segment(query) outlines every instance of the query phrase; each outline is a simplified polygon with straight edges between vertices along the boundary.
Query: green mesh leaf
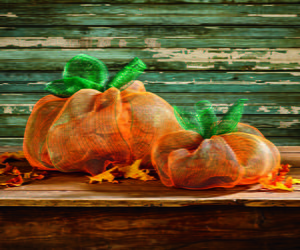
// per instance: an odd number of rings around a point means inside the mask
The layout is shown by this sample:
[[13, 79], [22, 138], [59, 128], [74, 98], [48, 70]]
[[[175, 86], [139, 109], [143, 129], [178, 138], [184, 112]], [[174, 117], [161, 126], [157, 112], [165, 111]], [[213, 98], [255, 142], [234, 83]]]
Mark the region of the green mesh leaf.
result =
[[173, 106], [174, 110], [174, 113], [177, 120], [181, 127], [186, 130], [190, 130], [195, 131], [199, 133], [198, 130], [198, 126], [192, 123], [190, 119], [186, 117], [185, 118], [184, 112], [177, 107], [175, 106]]
[[81, 89], [95, 89], [101, 91], [103, 90], [103, 86], [97, 84], [91, 81], [78, 77], [72, 77], [70, 78], [66, 78], [58, 80], [53, 81], [47, 84], [45, 90], [56, 96], [61, 97], [69, 97]]
[[235, 131], [238, 124], [243, 114], [244, 107], [244, 103], [249, 100], [247, 99], [240, 99], [230, 107], [228, 111], [223, 117], [219, 123], [215, 134], [219, 135], [220, 134], [230, 133]]
[[206, 100], [204, 101], [200, 101], [195, 104], [196, 116], [198, 122], [200, 134], [203, 138], [209, 138], [215, 133], [217, 125], [218, 120], [216, 116], [213, 108], [211, 102], [210, 102]]
[[132, 81], [138, 78], [143, 72], [147, 67], [140, 59], [136, 57], [128, 64], [121, 70], [117, 73], [113, 79], [108, 83], [108, 87], [107, 88], [113, 87], [117, 88], [121, 90], [125, 89], [133, 83]]
[[106, 65], [101, 61], [94, 57], [84, 54], [79, 54], [74, 57], [70, 60], [69, 60], [65, 66], [63, 74], [63, 78], [80, 77], [104, 86], [108, 78], [108, 71]]

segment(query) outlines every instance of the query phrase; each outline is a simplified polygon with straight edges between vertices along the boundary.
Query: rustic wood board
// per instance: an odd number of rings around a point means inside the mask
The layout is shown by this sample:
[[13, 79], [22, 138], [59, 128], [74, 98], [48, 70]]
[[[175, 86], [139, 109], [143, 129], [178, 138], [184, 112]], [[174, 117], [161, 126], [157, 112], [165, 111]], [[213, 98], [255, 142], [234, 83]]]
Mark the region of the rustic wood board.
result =
[[245, 70], [263, 71], [282, 70], [291, 71], [300, 69], [300, 48], [283, 48], [275, 49], [263, 48], [243, 49], [221, 48], [198, 48], [194, 49], [182, 48], [146, 48], [142, 49], [136, 48], [98, 48], [76, 49], [39, 49], [33, 48], [29, 50], [25, 49], [1, 49], [0, 70], [49, 70], [62, 71], [66, 63], [73, 57], [81, 53], [87, 54], [100, 59], [107, 65], [110, 70], [118, 70], [125, 66], [133, 57], [138, 57], [145, 62], [149, 70], [170, 70], [193, 71], [198, 70], [205, 71], [219, 70], [223, 71], [234, 70]]
[[122, 26], [118, 27], [96, 26], [85, 26], [57, 26], [44, 28], [36, 27], [1, 27], [0, 38], [0, 48], [25, 48], [29, 49], [36, 48], [117, 48], [121, 47], [136, 48], [157, 48], [161, 47], [166, 48], [247, 48], [292, 48], [299, 47], [300, 28], [291, 26], [287, 27], [259, 27], [219, 26], [207, 27], [187, 25], [175, 26]]
[[257, 248], [267, 250], [299, 249], [300, 245], [299, 240], [300, 230], [296, 225], [300, 224], [299, 208], [283, 207], [264, 208], [242, 207], [222, 206], [203, 206], [201, 207], [159, 208], [153, 207], [125, 208], [78, 208], [72, 207], [64, 208], [4, 207], [0, 209], [1, 231], [0, 248], [9, 250], [22, 249], [119, 249], [175, 250], [214, 249], [220, 250], [235, 249], [242, 249], [251, 250]]
[[[165, 187], [159, 180], [146, 182], [142, 181], [129, 179], [123, 180], [118, 184], [109, 183], [95, 184], [89, 184], [87, 174], [83, 173], [63, 173], [52, 171], [48, 179], [37, 181], [18, 187], [0, 189], [0, 206], [40, 206], [45, 207], [49, 206], [58, 207], [70, 206], [101, 207], [117, 207], [121, 206], [130, 207], [145, 207], [149, 206], [168, 207], [175, 207], [201, 205], [236, 205], [254, 207], [288, 206], [295, 207], [300, 206], [300, 185], [295, 185], [295, 192], [275, 191], [263, 191], [259, 184], [248, 186], [238, 186], [231, 189], [218, 188], [209, 190], [195, 191]], [[31, 166], [23, 162], [12, 162], [11, 164], [18, 167], [22, 172], [29, 171]], [[295, 178], [300, 178], [300, 168], [293, 167], [290, 174]], [[12, 177], [3, 175], [0, 178], [0, 183]], [[298, 152], [298, 163], [300, 163], [300, 155]]]
[[300, 5], [278, 5], [274, 4], [270, 5], [256, 5], [212, 4], [201, 4], [197, 5], [193, 4], [172, 4], [150, 4], [105, 4], [101, 5], [91, 4], [54, 4], [32, 5], [20, 4], [16, 5], [12, 4], [5, 4], [0, 7], [1, 12], [0, 21], [9, 25], [25, 25], [38, 26], [42, 25], [46, 26], [59, 25], [138, 25], [221, 25], [255, 25], [259, 26], [270, 25], [300, 25], [300, 18], [298, 15], [300, 11]]

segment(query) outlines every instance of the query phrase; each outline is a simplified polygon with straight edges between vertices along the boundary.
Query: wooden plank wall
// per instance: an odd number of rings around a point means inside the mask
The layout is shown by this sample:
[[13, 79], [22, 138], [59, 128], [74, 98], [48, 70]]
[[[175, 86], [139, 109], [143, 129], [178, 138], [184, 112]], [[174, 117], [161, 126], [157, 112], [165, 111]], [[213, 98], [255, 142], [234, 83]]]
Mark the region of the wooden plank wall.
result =
[[113, 74], [136, 56], [142, 59], [148, 66], [148, 71], [139, 78], [146, 83], [146, 89], [156, 93], [171, 103], [190, 109], [196, 101], [207, 99], [213, 102], [218, 114], [225, 112], [231, 104], [239, 98], [248, 98], [249, 102], [245, 109], [245, 114], [242, 121], [258, 127], [275, 145], [288, 146], [300, 145], [300, 9], [299, 0], [115, 0], [0, 0], [0, 145], [21, 146], [25, 125], [34, 105], [39, 99], [48, 94], [43, 91], [45, 83], [60, 78], [65, 63], [74, 56], [80, 53], [85, 53], [98, 58], [106, 63]]

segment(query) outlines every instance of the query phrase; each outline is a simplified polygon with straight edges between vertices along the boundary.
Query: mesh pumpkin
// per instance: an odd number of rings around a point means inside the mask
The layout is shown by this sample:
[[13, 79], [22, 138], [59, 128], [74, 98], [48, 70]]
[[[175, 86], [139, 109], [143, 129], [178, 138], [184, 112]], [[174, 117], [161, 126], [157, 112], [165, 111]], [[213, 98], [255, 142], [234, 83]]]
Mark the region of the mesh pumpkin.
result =
[[156, 141], [151, 154], [152, 162], [159, 175], [162, 182], [165, 186], [197, 190], [219, 187], [229, 188], [239, 185], [246, 185], [256, 183], [262, 178], [276, 172], [280, 166], [280, 154], [276, 146], [264, 137], [258, 129], [247, 124], [239, 123], [243, 110], [245, 99], [240, 99], [232, 106], [219, 122], [209, 101], [202, 101], [195, 104], [195, 111], [192, 117], [187, 117], [185, 113], [174, 106], [176, 116], [183, 129], [166, 134]]
[[156, 139], [165, 134], [181, 128], [175, 117], [173, 107], [157, 95], [147, 92], [142, 82], [135, 80], [143, 71], [146, 67], [142, 61], [136, 58], [131, 62], [112, 79], [108, 82], [107, 70], [104, 64], [97, 59], [86, 55], [78, 55], [70, 60], [65, 67], [63, 79], [54, 81], [48, 84], [46, 88], [51, 94], [40, 99], [35, 105], [26, 125], [23, 148], [25, 156], [31, 165], [40, 169], [51, 170], [57, 170], [65, 172], [87, 172], [93, 175], [103, 172], [109, 164], [130, 164], [138, 159], [150, 160], [150, 149]]

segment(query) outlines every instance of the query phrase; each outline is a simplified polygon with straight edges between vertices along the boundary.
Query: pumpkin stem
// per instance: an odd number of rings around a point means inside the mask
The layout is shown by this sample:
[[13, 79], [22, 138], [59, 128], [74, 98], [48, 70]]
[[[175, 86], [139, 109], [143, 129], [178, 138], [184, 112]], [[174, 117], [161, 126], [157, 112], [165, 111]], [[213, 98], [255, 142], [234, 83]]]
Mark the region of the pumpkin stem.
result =
[[199, 134], [204, 138], [209, 138], [214, 134], [216, 129], [216, 125], [218, 120], [216, 116], [213, 108], [211, 102], [210, 102], [206, 100], [204, 101], [200, 101], [195, 104], [196, 115], [196, 119], [199, 127], [198, 130], [199, 130]]
[[248, 99], [239, 99], [236, 103], [232, 105], [228, 111], [219, 122], [212, 106], [211, 102], [207, 101], [208, 100], [197, 102], [194, 106], [195, 112], [192, 113], [195, 118], [195, 124], [192, 123], [192, 119], [184, 116], [186, 115], [175, 106], [174, 109], [175, 116], [181, 127], [187, 130], [192, 130], [200, 134], [204, 139], [208, 139], [215, 135], [230, 133], [234, 131], [242, 116], [244, 104]]
[[228, 111], [223, 117], [219, 123], [215, 134], [217, 135], [222, 134], [229, 133], [233, 132], [240, 121], [241, 117], [242, 117], [244, 108], [244, 103], [249, 100], [247, 99], [240, 99], [234, 103], [229, 109]]
[[145, 63], [141, 61], [138, 57], [135, 57], [131, 62], [126, 65], [123, 69], [118, 72], [115, 76], [108, 84], [107, 88], [109, 88], [114, 87], [119, 89], [122, 90], [126, 88], [133, 83], [130, 81], [132, 81], [139, 77], [147, 67]]

